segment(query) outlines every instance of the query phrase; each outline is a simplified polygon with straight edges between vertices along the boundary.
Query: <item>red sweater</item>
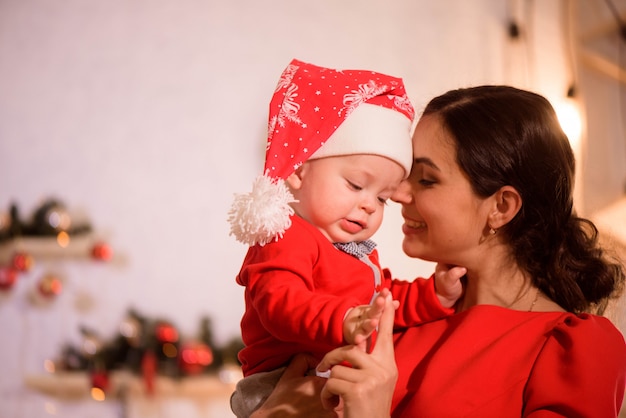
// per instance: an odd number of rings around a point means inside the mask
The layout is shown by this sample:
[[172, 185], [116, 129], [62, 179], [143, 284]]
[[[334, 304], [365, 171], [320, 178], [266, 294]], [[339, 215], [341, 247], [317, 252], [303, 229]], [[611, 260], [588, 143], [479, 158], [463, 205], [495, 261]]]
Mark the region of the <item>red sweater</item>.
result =
[[623, 399], [626, 379], [626, 347], [623, 336], [606, 318], [584, 314], [578, 315], [560, 312], [521, 312], [493, 306], [480, 305], [458, 314], [397, 333], [395, 339], [399, 376], [392, 408], [392, 417], [456, 418], [561, 417], [616, 418]]
[[[292, 225], [280, 240], [262, 246], [256, 245], [249, 249], [237, 278], [237, 283], [245, 287], [245, 297], [246, 309], [241, 322], [242, 337], [245, 347], [239, 354], [245, 376], [259, 372], [272, 370], [286, 365], [296, 353], [310, 353], [319, 358], [329, 351], [344, 344], [343, 333], [343, 319], [348, 309], [355, 306], [369, 304], [375, 290], [374, 275], [371, 267], [354, 257], [339, 250], [313, 226], [298, 216], [293, 216]], [[387, 273], [382, 276], [383, 286], [391, 289], [394, 298], [400, 301], [401, 307], [396, 313], [396, 326], [408, 326], [449, 315], [454, 311], [442, 307], [437, 299], [432, 280], [418, 279], [411, 282], [391, 279]], [[368, 257], [379, 268], [378, 255], [375, 249]]]

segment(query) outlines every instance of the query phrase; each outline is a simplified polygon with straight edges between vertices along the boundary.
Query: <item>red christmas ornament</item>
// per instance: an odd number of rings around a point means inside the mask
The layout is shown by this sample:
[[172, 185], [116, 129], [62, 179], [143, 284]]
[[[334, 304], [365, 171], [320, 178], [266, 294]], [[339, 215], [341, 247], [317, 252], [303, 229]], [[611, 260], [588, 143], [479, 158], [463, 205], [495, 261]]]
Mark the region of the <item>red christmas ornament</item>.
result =
[[11, 289], [14, 285], [17, 279], [18, 272], [13, 267], [7, 266], [0, 266], [0, 289], [2, 291]]
[[180, 369], [186, 374], [191, 375], [200, 373], [208, 367], [213, 361], [214, 357], [211, 348], [207, 345], [201, 342], [195, 341], [189, 341], [184, 343], [180, 351], [179, 364]]
[[62, 292], [63, 286], [62, 282], [59, 278], [52, 274], [48, 274], [39, 281], [37, 289], [41, 295], [49, 299], [55, 298], [57, 296]]
[[18, 271], [24, 272], [31, 269], [34, 263], [34, 259], [30, 254], [23, 252], [16, 252], [13, 256], [12, 261], [12, 267]]
[[109, 376], [106, 370], [96, 370], [91, 373], [91, 382], [92, 388], [96, 388], [100, 389], [105, 392], [109, 389]]
[[158, 342], [162, 344], [167, 343], [174, 343], [178, 341], [179, 337], [178, 332], [175, 327], [170, 324], [166, 322], [158, 322], [155, 327], [155, 336]]
[[141, 362], [141, 370], [145, 388], [148, 395], [153, 395], [155, 391], [155, 381], [157, 370], [157, 358], [154, 352], [150, 351], [146, 351], [143, 356]]
[[93, 245], [91, 253], [92, 257], [97, 260], [106, 261], [110, 261], [113, 255], [113, 251], [109, 245], [103, 242], [98, 242]]

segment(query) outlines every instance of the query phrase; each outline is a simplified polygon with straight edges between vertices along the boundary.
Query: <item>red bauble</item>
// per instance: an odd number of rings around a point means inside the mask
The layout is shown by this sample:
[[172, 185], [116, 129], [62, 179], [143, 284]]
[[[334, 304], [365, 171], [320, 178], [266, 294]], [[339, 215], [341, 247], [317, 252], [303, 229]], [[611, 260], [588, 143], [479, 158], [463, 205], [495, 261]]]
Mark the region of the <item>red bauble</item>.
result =
[[38, 284], [38, 290], [41, 295], [45, 297], [50, 299], [54, 298], [59, 295], [62, 291], [63, 287], [62, 281], [56, 276], [52, 274], [48, 274], [41, 279]]
[[108, 373], [104, 370], [96, 370], [91, 373], [91, 382], [92, 388], [96, 388], [100, 389], [105, 392], [109, 389], [109, 377]]
[[91, 254], [94, 259], [104, 261], [110, 261], [113, 256], [113, 252], [110, 246], [103, 242], [97, 242], [92, 248]]
[[211, 348], [207, 345], [201, 342], [195, 341], [189, 341], [184, 343], [180, 351], [179, 360], [179, 366], [182, 372], [189, 375], [194, 374], [198, 374], [205, 370], [213, 361], [213, 354]]
[[163, 344], [164, 343], [174, 343], [178, 341], [179, 337], [178, 332], [175, 327], [170, 324], [166, 322], [158, 322], [155, 327], [155, 336], [158, 342]]
[[23, 252], [16, 252], [13, 256], [12, 261], [12, 267], [18, 271], [24, 272], [31, 269], [34, 263], [34, 259], [30, 254]]
[[17, 279], [18, 273], [16, 269], [12, 267], [6, 266], [0, 266], [0, 290], [7, 290], [11, 289], [14, 285]]

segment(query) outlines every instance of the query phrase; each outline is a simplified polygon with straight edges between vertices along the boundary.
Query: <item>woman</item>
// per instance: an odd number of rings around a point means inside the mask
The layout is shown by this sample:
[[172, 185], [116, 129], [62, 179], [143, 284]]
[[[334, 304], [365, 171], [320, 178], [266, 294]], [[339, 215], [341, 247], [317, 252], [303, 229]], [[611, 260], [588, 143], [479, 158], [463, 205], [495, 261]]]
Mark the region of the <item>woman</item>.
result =
[[[612, 260], [597, 244], [597, 230], [591, 222], [577, 217], [573, 209], [574, 155], [551, 106], [545, 98], [530, 92], [504, 86], [485, 86], [454, 90], [432, 100], [425, 109], [413, 135], [414, 165], [410, 176], [393, 197], [403, 206], [403, 249], [408, 256], [467, 268], [465, 294], [453, 316], [416, 327], [394, 331], [395, 362], [389, 341], [391, 301], [387, 299], [386, 317], [371, 356], [347, 346], [330, 352], [318, 366], [320, 373], [331, 368], [331, 375], [321, 393], [327, 408], [340, 395], [345, 416], [387, 417], [390, 413], [395, 417], [617, 417], [622, 401], [626, 379], [626, 346], [622, 335], [601, 313], [609, 299], [621, 293], [625, 278], [623, 266]], [[276, 394], [259, 413], [267, 413], [302, 381], [311, 389], [315, 383], [295, 376], [303, 371], [294, 364]], [[339, 364], [347, 360], [353, 369]]]

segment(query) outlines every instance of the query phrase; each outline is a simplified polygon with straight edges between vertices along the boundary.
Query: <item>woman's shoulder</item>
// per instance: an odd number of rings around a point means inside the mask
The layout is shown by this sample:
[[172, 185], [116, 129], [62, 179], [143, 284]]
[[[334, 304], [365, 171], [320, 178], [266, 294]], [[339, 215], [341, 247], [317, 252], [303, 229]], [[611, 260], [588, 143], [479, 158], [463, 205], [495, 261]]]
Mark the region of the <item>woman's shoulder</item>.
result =
[[574, 313], [565, 311], [562, 307], [550, 299], [542, 296], [533, 307], [533, 312], [528, 312], [529, 316], [536, 312], [541, 317], [543, 317], [546, 322], [547, 327], [552, 328], [553, 337], [557, 337], [561, 335], [573, 340], [595, 340], [595, 344], [603, 341], [610, 346], [626, 352], [626, 344], [622, 333], [607, 317], [586, 313]]
[[554, 327], [567, 333], [573, 335], [583, 334], [588, 336], [596, 334], [610, 336], [624, 343], [624, 337], [618, 328], [607, 317], [586, 313], [581, 313], [577, 314], [569, 312], [563, 312], [554, 319]]
[[626, 361], [626, 344], [623, 333], [607, 318], [602, 316], [585, 313], [577, 314], [565, 312], [556, 317], [551, 325], [552, 327], [551, 337], [564, 344], [569, 346], [572, 342], [583, 345], [597, 347], [601, 351], [603, 345], [605, 350], [612, 350], [622, 355]]
[[621, 406], [626, 378], [626, 346], [622, 333], [605, 317], [587, 314], [562, 313], [553, 323], [547, 338], [535, 361], [525, 389], [526, 410], [530, 412], [537, 410], [563, 411], [563, 416], [614, 417]]
[[[559, 345], [568, 351], [571, 346], [579, 347], [585, 352], [595, 351], [595, 346], [603, 345], [598, 351], [606, 350], [618, 354], [623, 357], [626, 365], [626, 344], [623, 333], [606, 317], [585, 313], [576, 314], [564, 311], [522, 312], [489, 305], [480, 305], [460, 314], [456, 321], [460, 323], [470, 320], [471, 324], [481, 327], [488, 322], [496, 332], [503, 332], [507, 329], [511, 332], [525, 332], [529, 335], [541, 335], [549, 340], [548, 345]], [[463, 318], [464, 314], [469, 317]], [[515, 328], [510, 326], [516, 324]]]

